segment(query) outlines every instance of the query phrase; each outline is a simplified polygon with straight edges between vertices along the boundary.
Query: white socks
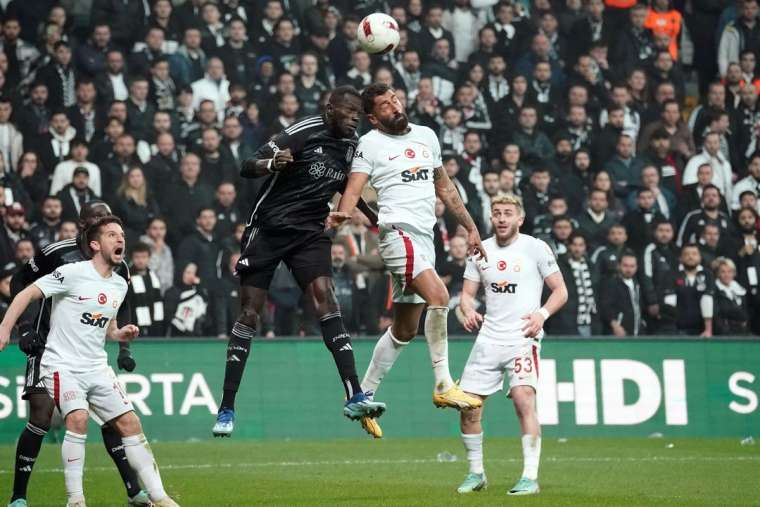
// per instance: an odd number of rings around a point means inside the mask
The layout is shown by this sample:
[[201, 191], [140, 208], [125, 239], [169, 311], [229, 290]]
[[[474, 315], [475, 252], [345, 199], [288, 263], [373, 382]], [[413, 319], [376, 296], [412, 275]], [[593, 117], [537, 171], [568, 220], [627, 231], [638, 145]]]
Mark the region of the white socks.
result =
[[466, 456], [469, 463], [469, 473], [482, 474], [484, 473], [483, 459], [483, 434], [482, 432], [478, 434], [461, 434], [466, 452]]
[[447, 321], [448, 307], [434, 306], [428, 306], [427, 311], [424, 328], [425, 337], [427, 341], [431, 358], [435, 378], [436, 392], [444, 392], [449, 390], [454, 384], [449, 371], [448, 354]]
[[522, 476], [529, 479], [535, 480], [537, 479], [541, 448], [541, 437], [532, 435], [522, 435], [522, 442], [524, 465]]
[[61, 453], [64, 472], [65, 486], [69, 500], [83, 498], [83, 473], [85, 457], [85, 446], [87, 435], [66, 431], [61, 449]]
[[122, 438], [125, 452], [130, 466], [134, 469], [152, 501], [156, 502], [168, 497], [163, 487], [160, 475], [149, 445], [144, 434], [142, 434]]
[[361, 387], [364, 392], [371, 391], [376, 391], [384, 377], [396, 361], [407, 342], [398, 341], [393, 335], [390, 325], [386, 331], [380, 338], [375, 346], [369, 366], [361, 383]]

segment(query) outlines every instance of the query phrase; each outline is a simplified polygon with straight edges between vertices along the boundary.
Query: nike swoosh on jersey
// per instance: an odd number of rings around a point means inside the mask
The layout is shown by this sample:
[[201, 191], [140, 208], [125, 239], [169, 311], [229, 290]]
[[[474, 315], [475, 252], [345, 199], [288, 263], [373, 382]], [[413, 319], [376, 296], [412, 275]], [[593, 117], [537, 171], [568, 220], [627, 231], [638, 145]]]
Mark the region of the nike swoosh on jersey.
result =
[[393, 160], [399, 157], [401, 155], [397, 155], [395, 156], [389, 156], [388, 158], [389, 160]]
[[79, 296], [78, 299], [80, 301], [89, 300], [93, 298], [89, 297], [85, 297]]

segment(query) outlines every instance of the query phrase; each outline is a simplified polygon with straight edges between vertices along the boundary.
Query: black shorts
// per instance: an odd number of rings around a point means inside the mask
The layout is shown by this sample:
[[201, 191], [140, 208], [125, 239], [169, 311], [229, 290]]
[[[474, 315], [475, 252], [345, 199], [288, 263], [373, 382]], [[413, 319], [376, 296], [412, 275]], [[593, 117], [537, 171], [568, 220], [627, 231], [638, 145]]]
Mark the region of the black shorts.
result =
[[322, 276], [332, 277], [331, 247], [332, 243], [329, 237], [322, 231], [266, 231], [250, 227], [244, 233], [240, 258], [235, 268], [243, 286], [251, 286], [268, 290], [276, 269], [280, 262], [284, 262], [303, 291], [315, 279]]
[[40, 365], [42, 357], [42, 351], [38, 354], [33, 356], [27, 356], [27, 362], [24, 386], [24, 390], [22, 395], [22, 399], [26, 400], [30, 394], [37, 393], [46, 393], [48, 392], [40, 380]]

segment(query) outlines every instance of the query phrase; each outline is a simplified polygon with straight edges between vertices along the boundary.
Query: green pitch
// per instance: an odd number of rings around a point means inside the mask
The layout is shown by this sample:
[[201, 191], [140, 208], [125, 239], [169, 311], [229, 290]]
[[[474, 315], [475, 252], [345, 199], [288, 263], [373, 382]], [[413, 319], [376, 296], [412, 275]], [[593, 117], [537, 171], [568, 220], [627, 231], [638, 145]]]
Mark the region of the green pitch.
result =
[[[518, 439], [485, 439], [486, 470], [490, 481], [489, 490], [462, 497], [454, 491], [468, 470], [459, 439], [410, 439], [256, 442], [237, 440], [152, 444], [168, 491], [184, 507], [250, 506], [255, 505], [400, 505], [580, 505], [584, 506], [641, 505], [760, 505], [760, 445], [741, 446], [738, 439], [580, 439], [561, 442], [554, 438], [544, 439], [540, 475], [541, 493], [538, 497], [506, 498], [505, 491], [518, 479], [522, 465]], [[91, 434], [86, 458], [85, 487], [89, 507], [109, 507], [126, 505], [123, 487], [96, 434]], [[30, 507], [63, 506], [65, 497], [57, 444], [46, 444], [31, 481]], [[13, 448], [4, 446], [0, 448], [0, 500], [7, 501], [11, 485]], [[457, 462], [439, 462], [436, 455], [444, 451], [458, 456]]]

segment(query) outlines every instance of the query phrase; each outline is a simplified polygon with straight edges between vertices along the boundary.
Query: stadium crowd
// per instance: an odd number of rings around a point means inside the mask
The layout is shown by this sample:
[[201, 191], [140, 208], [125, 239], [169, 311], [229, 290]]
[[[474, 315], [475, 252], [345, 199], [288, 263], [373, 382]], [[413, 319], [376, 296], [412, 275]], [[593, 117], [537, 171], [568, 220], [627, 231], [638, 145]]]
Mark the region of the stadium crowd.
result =
[[[244, 224], [263, 180], [240, 179], [238, 166], [271, 136], [305, 115], [317, 114], [332, 86], [349, 83], [360, 90], [374, 80], [394, 85], [412, 120], [439, 133], [444, 164], [484, 237], [490, 234], [490, 197], [508, 191], [523, 197], [527, 216], [522, 231], [546, 240], [555, 250], [570, 293], [569, 304], [546, 324], [550, 333], [574, 335], [611, 334], [622, 336], [652, 334], [729, 335], [760, 334], [759, 251], [760, 132], [759, 79], [760, 27], [757, 0], [653, 0], [650, 6], [630, 0], [455, 0], [442, 4], [419, 0], [387, 4], [384, 0], [185, 0], [2, 0], [0, 71], [0, 165], [3, 226], [0, 230], [0, 302], [9, 304], [9, 277], [40, 248], [77, 234], [76, 219], [83, 203], [102, 197], [125, 222], [132, 273], [131, 307], [142, 334], [156, 336], [227, 336], [238, 309], [238, 284], [233, 274]], [[359, 213], [335, 235], [332, 258], [337, 293], [349, 331], [373, 334], [389, 324], [390, 282], [377, 251], [377, 233]], [[272, 286], [262, 336], [318, 334], [318, 326], [288, 270], [280, 265]], [[438, 270], [449, 287], [452, 309], [457, 307], [467, 255], [464, 236], [439, 202], [435, 232]], [[386, 11], [400, 23], [401, 43], [393, 53], [372, 57], [358, 47], [356, 33], [362, 15]], [[450, 312], [450, 333], [462, 331], [460, 312]]]

